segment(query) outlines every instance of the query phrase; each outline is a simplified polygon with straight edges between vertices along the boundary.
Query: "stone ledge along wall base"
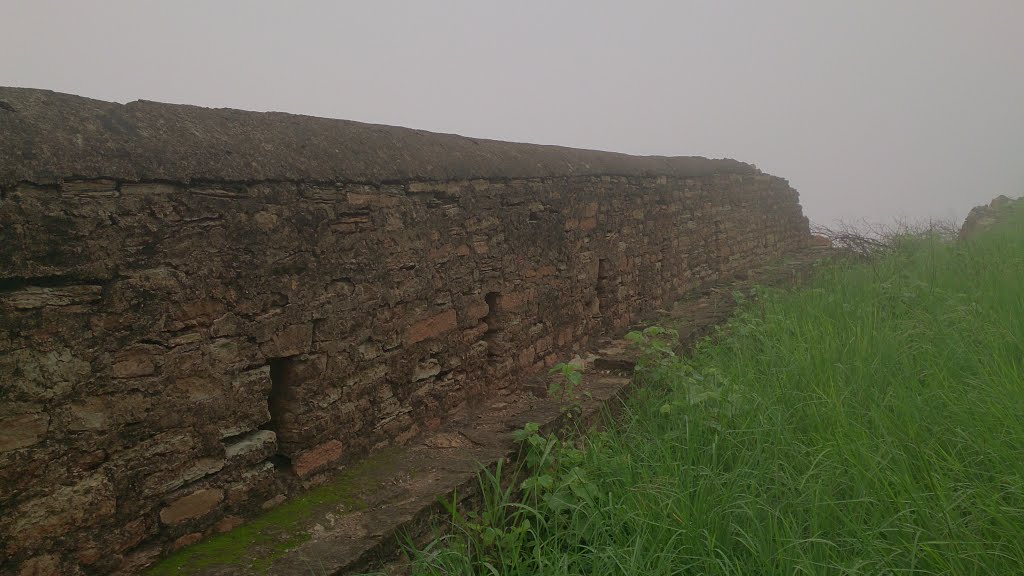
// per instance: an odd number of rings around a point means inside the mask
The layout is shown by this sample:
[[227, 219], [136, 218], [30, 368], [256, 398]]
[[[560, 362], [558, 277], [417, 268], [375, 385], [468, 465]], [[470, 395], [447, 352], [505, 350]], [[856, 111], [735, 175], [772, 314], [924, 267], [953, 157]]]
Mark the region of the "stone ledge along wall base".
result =
[[[452, 415], [585, 346], [589, 336], [622, 330], [635, 318], [692, 290], [807, 245], [810, 235], [795, 192], [785, 180], [740, 167], [681, 174], [557, 174], [550, 176], [467, 178], [360, 183], [289, 180], [226, 180], [122, 178], [113, 168], [101, 177], [79, 167], [55, 178], [0, 150], [0, 169], [8, 173], [0, 205], [0, 573], [110, 573], [134, 552], [233, 524], [268, 502], [316, 483], [318, 472], [438, 428]], [[0, 90], [14, 110], [54, 105], [34, 91]]]

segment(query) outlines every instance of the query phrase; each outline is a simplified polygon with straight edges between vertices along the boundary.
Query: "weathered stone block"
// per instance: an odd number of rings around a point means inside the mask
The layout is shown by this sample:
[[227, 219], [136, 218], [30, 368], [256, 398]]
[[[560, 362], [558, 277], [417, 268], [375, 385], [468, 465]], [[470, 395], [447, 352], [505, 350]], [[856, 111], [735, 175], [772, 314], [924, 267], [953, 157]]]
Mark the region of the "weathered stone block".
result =
[[74, 195], [79, 194], [117, 195], [117, 182], [109, 179], [98, 179], [96, 180], [67, 180], [62, 183], [60, 187], [61, 192]]
[[210, 326], [210, 335], [215, 338], [220, 337], [233, 336], [238, 334], [241, 327], [240, 319], [234, 314], [229, 312], [213, 321]]
[[136, 423], [143, 420], [152, 407], [152, 400], [146, 395], [136, 393], [105, 397], [91, 397], [72, 403], [69, 408], [68, 417], [68, 429], [72, 431], [99, 431], [130, 423]]
[[505, 294], [500, 294], [496, 300], [496, 304], [499, 311], [506, 312], [510, 312], [517, 311], [522, 309], [535, 300], [536, 294], [531, 290], [512, 292]]
[[436, 360], [432, 358], [427, 361], [416, 366], [413, 371], [412, 376], [412, 382], [418, 382], [433, 377], [439, 374], [441, 370], [440, 364]]
[[202, 540], [203, 534], [199, 532], [194, 532], [182, 536], [175, 540], [171, 546], [172, 550], [177, 550], [196, 543]]
[[184, 462], [178, 467], [158, 472], [146, 478], [142, 485], [141, 490], [144, 495], [154, 497], [169, 493], [197, 480], [220, 471], [225, 466], [225, 459], [217, 457], [202, 457], [190, 462]]
[[58, 307], [77, 306], [97, 302], [102, 296], [102, 287], [97, 285], [86, 285], [82, 286], [54, 287], [28, 287], [1, 295], [0, 296], [0, 303], [8, 305], [17, 310], [28, 310], [49, 307]]
[[293, 356], [309, 352], [312, 344], [313, 328], [312, 324], [290, 325], [274, 334], [269, 341], [260, 345], [260, 352], [267, 357], [284, 357]]
[[7, 552], [14, 555], [23, 550], [39, 550], [51, 539], [78, 529], [98, 526], [111, 518], [115, 511], [114, 487], [103, 473], [95, 473], [72, 486], [60, 487], [51, 494], [28, 501], [17, 507], [9, 517], [13, 522], [13, 529], [7, 531], [5, 539]]
[[268, 400], [273, 384], [271, 379], [269, 366], [262, 366], [257, 368], [239, 373], [232, 381], [230, 386], [232, 400], [230, 420], [219, 423], [220, 438], [233, 436], [254, 430], [271, 419], [269, 409]]
[[0, 389], [9, 388], [12, 399], [20, 398], [31, 401], [50, 400], [62, 397], [72, 392], [75, 387], [89, 378], [91, 368], [90, 363], [66, 348], [46, 351], [23, 348], [0, 356], [0, 374], [6, 375], [0, 382]]
[[177, 525], [187, 521], [203, 517], [213, 511], [224, 500], [224, 491], [219, 489], [202, 489], [173, 501], [159, 512], [161, 522], [167, 525]]
[[219, 533], [226, 533], [243, 524], [244, 524], [245, 520], [238, 516], [227, 516], [217, 522], [214, 528]]
[[127, 378], [145, 376], [153, 374], [156, 368], [152, 358], [146, 355], [129, 355], [129, 356], [116, 360], [111, 369], [113, 378]]
[[276, 472], [274, 464], [270, 462], [262, 462], [244, 471], [238, 481], [230, 484], [226, 488], [226, 499], [229, 504], [236, 505], [248, 502], [254, 498], [265, 498], [269, 493], [279, 490], [274, 480]]
[[464, 326], [471, 326], [476, 325], [479, 321], [487, 316], [490, 311], [490, 307], [486, 302], [481, 299], [473, 299], [463, 304]]
[[337, 440], [331, 440], [300, 453], [292, 462], [292, 468], [295, 474], [301, 478], [307, 477], [313, 473], [319, 471], [340, 460], [344, 452], [344, 447], [343, 443]]
[[225, 455], [228, 461], [234, 465], [258, 462], [264, 460], [276, 452], [277, 446], [277, 438], [276, 433], [270, 430], [257, 430], [241, 437], [229, 444], [225, 444]]
[[40, 556], [34, 557], [23, 563], [18, 573], [18, 576], [61, 576], [64, 572], [62, 568], [60, 558], [52, 553]]
[[44, 413], [33, 413], [8, 416], [0, 416], [0, 452], [4, 452], [34, 445], [42, 440], [49, 428], [49, 416]]
[[413, 344], [433, 338], [436, 338], [456, 328], [457, 326], [457, 315], [455, 310], [450, 309], [422, 320], [414, 324], [406, 331], [405, 340], [407, 344]]

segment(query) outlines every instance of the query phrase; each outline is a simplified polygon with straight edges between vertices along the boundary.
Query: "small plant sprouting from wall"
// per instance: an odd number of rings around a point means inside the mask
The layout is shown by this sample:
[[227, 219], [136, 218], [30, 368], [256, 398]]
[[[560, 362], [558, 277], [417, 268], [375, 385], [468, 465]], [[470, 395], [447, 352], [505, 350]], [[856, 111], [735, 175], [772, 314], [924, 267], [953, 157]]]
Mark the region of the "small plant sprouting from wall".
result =
[[579, 364], [562, 362], [555, 365], [549, 370], [549, 374], [555, 376], [548, 388], [548, 394], [552, 397], [557, 397], [562, 407], [562, 411], [573, 414], [579, 411], [582, 396], [577, 389], [582, 381], [583, 369]]
[[652, 326], [639, 331], [630, 331], [625, 337], [632, 347], [640, 352], [637, 364], [637, 372], [642, 372], [668, 358], [672, 358], [676, 356], [674, 348], [679, 340], [679, 333], [674, 329], [657, 326]]

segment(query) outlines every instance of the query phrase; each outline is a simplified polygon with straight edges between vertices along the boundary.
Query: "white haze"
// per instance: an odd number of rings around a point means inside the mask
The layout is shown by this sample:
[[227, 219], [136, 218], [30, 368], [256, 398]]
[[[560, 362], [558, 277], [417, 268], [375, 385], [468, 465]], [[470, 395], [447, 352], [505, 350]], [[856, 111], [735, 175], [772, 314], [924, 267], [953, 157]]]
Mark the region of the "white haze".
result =
[[0, 40], [0, 85], [43, 88], [121, 102], [139, 99], [255, 110], [274, 110], [397, 125], [490, 138], [649, 154], [734, 157], [791, 180], [813, 221], [908, 218], [962, 218], [968, 209], [999, 194], [1024, 195], [1024, 0], [788, 0], [627, 2], [569, 1], [253, 1], [76, 1], [4, 0], [0, 10], [5, 24]]

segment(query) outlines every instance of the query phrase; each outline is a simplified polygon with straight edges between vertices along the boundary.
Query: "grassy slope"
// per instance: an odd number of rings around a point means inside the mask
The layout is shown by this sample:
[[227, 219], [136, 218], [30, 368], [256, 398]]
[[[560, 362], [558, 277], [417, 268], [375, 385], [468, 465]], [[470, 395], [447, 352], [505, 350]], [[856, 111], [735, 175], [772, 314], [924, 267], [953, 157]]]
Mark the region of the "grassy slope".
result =
[[745, 309], [716, 340], [703, 343], [694, 359], [663, 359], [642, 373], [648, 385], [634, 397], [619, 424], [609, 431], [590, 435], [583, 449], [534, 437], [536, 471], [522, 506], [495, 490], [483, 517], [461, 520], [461, 530], [418, 554], [414, 573], [425, 574], [990, 574], [1024, 573], [1024, 213], [1007, 226], [966, 243], [948, 244], [922, 239], [906, 240], [896, 254], [871, 264], [838, 265], [823, 272], [811, 289], [795, 293], [769, 292]]

